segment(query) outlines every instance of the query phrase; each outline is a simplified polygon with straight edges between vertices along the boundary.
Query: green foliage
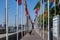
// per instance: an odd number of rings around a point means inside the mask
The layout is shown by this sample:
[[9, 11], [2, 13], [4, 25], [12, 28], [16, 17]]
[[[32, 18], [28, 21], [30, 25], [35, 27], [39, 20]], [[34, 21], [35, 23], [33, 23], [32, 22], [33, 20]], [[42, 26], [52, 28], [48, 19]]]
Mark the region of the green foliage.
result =
[[38, 18], [38, 23], [39, 27], [41, 24], [42, 26], [43, 20], [42, 18], [43, 18], [41, 14]]

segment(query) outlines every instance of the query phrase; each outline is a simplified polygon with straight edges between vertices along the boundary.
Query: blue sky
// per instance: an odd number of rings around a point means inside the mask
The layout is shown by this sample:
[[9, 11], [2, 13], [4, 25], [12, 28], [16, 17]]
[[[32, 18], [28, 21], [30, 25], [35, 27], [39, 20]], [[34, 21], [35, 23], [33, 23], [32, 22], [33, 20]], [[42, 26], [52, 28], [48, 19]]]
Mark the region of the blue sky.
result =
[[[14, 25], [15, 24], [15, 20], [16, 10], [16, 5], [17, 5], [15, 0], [8, 0], [8, 25]], [[35, 17], [35, 11], [33, 9], [36, 4], [39, 0], [27, 0], [27, 4], [29, 13], [31, 17], [32, 21], [34, 21]], [[19, 9], [19, 24], [25, 24], [26, 22], [26, 17], [25, 13], [24, 4], [23, 2], [25, 1], [23, 0], [22, 3], [23, 4], [18, 7]], [[3, 24], [5, 20], [4, 21], [5, 17], [5, 2], [7, 1], [4, 0], [0, 0], [0, 24]], [[42, 8], [44, 6], [41, 6], [40, 12], [39, 10], [39, 15], [42, 14], [43, 10], [42, 12], [43, 9]]]

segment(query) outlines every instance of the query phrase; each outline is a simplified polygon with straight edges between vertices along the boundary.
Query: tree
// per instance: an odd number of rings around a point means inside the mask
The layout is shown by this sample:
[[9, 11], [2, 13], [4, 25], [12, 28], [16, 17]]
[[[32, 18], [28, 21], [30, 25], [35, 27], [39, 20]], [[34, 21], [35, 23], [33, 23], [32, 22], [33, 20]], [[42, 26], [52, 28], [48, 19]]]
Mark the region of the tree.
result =
[[[53, 26], [53, 19], [54, 15], [58, 15], [60, 15], [60, 10], [58, 5], [58, 1], [56, 0], [56, 5], [52, 8], [49, 10], [50, 14], [50, 19], [49, 17], [50, 21], [49, 19], [50, 23], [50, 28], [54, 27]], [[46, 15], [46, 17], [44, 16], [45, 17], [44, 20], [44, 25], [45, 29], [47, 26], [46, 26], [48, 22], [46, 21], [48, 21], [48, 17], [47, 16], [49, 15]], [[39, 19], [38, 22], [40, 25], [40, 20], [39, 22], [41, 14], [38, 18]], [[56, 8], [56, 14], [55, 13], [55, 6]], [[47, 8], [46, 11], [48, 12]], [[43, 22], [42, 19], [41, 22]], [[47, 14], [47, 13], [46, 12], [46, 14]], [[42, 15], [43, 15], [43, 14], [42, 13]], [[43, 24], [42, 23], [42, 25], [43, 25]]]

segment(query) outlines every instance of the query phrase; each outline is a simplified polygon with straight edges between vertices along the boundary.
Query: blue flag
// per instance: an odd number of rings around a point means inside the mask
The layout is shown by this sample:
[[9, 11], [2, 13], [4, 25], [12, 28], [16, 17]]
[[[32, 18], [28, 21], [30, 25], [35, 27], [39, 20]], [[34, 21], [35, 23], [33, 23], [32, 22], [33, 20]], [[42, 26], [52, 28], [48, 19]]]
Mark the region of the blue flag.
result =
[[52, 8], [55, 6], [55, 0], [51, 0], [53, 1], [51, 2], [49, 7]]
[[42, 0], [42, 5], [43, 3], [45, 10], [47, 7], [47, 0]]
[[42, 0], [42, 3], [47, 3], [47, 0]]

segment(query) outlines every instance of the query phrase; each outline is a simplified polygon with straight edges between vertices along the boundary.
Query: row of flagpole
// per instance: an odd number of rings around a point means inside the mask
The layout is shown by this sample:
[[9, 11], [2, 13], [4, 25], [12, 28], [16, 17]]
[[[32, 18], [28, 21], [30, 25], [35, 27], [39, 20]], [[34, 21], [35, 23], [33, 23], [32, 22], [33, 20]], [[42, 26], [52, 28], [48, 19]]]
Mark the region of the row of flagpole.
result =
[[[8, 40], [8, 0], [6, 0], [6, 40]], [[18, 18], [18, 14], [19, 16], [18, 11], [18, 0], [17, 1], [16, 13], [17, 17], [16, 16], [17, 20], [17, 24], [16, 22], [17, 28], [17, 40], [18, 40], [18, 20], [19, 22]]]
[[[49, 34], [49, 0], [48, 0], [48, 40], [51, 40], [49, 39], [51, 37], [49, 36], [50, 34]], [[44, 40], [44, 5], [42, 4], [42, 1], [44, 2], [44, 0], [41, 0], [41, 5], [43, 5], [43, 40]], [[40, 24], [41, 25], [41, 23]], [[41, 18], [41, 17], [40, 17]], [[40, 20], [41, 20], [41, 19]], [[41, 21], [40, 21], [41, 22]]]
[[[49, 5], [50, 7], [49, 2], [49, 0], [48, 1], [48, 40], [50, 40], [50, 26], [49, 22], [50, 24], [49, 19], [50, 21], [49, 17], [50, 19], [50, 14], [49, 9], [50, 11]], [[44, 12], [43, 14], [43, 40], [44, 38]], [[55, 14], [56, 16], [56, 0], [54, 0], [55, 8], [54, 7]], [[43, 13], [44, 11], [44, 5], [43, 7]], [[57, 39], [58, 40], [58, 36]], [[44, 0], [43, 1], [44, 3]]]
[[[8, 0], [6, 0], [6, 40], [8, 40]], [[19, 25], [19, 12], [18, 12], [18, 0], [16, 0], [17, 1], [16, 4], [17, 4], [17, 6], [16, 6], [16, 21], [17, 21], [15, 26], [17, 26], [17, 31], [16, 32], [17, 33], [17, 40], [18, 40], [18, 25]], [[25, 5], [25, 7], [28, 5], [26, 4], [26, 0], [24, 0], [24, 5]], [[28, 18], [27, 18], [27, 23], [28, 23]], [[23, 34], [21, 33], [21, 36], [23, 36]], [[21, 23], [22, 23], [22, 20], [21, 20]], [[22, 26], [21, 26], [21, 29], [22, 29]], [[20, 2], [21, 0], [19, 1]], [[27, 10], [25, 9], [25, 10]], [[27, 14], [27, 13], [26, 13]], [[22, 16], [22, 15], [21, 16]], [[26, 15], [27, 16], [27, 15]]]
[[[6, 0], [6, 40], [8, 40], [8, 0]], [[48, 40], [49, 40], [50, 36], [49, 35], [49, 0], [48, 1]], [[18, 40], [18, 15], [17, 17], [17, 40]], [[43, 15], [43, 34], [44, 32], [44, 13]], [[17, 16], [18, 14], [18, 0], [17, 3], [17, 9], [16, 7], [17, 11], [16, 9], [17, 12]], [[44, 38], [44, 33], [43, 35], [43, 40]], [[44, 12], [44, 8], [43, 6], [43, 10]], [[55, 8], [55, 10], [56, 10], [56, 9]]]
[[[50, 38], [49, 34], [50, 36], [49, 31], [49, 26], [50, 28], [49, 23], [49, 0], [48, 0], [48, 40], [51, 40], [49, 38]], [[42, 3], [43, 7], [43, 40], [44, 38], [44, 5]], [[45, 1], [43, 0], [42, 0], [43, 2]]]

